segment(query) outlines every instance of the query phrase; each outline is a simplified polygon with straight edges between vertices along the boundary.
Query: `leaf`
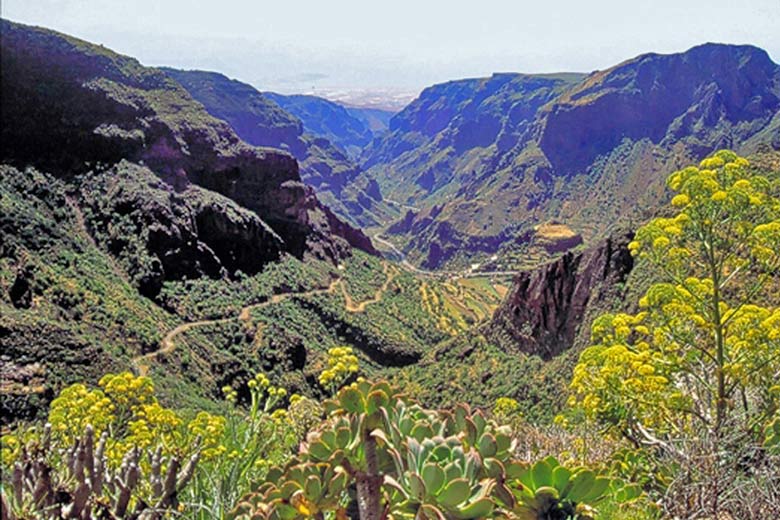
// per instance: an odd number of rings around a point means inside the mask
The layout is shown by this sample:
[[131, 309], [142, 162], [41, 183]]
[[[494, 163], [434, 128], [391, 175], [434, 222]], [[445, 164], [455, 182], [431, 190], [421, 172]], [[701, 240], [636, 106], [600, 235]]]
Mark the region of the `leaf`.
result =
[[462, 508], [460, 508], [456, 511], [455, 516], [460, 519], [472, 519], [488, 517], [492, 513], [495, 506], [494, 502], [488, 498], [483, 498], [473, 502]]
[[451, 481], [445, 485], [445, 486], [439, 494], [437, 498], [439, 502], [446, 507], [453, 507], [467, 500], [470, 495], [470, 487], [468, 481], [465, 479], [460, 478]]
[[572, 474], [571, 470], [563, 466], [558, 466], [553, 470], [552, 479], [553, 485], [558, 491], [562, 493], [565, 489], [569, 481]]
[[446, 520], [446, 518], [439, 509], [434, 506], [428, 504], [424, 504], [420, 507], [420, 511], [426, 519]]
[[482, 435], [479, 441], [478, 450], [480, 454], [483, 458], [487, 457], [491, 457], [495, 456], [498, 451], [498, 446], [495, 438], [491, 433], [486, 433]]
[[604, 493], [607, 489], [611, 483], [611, 479], [604, 477], [597, 477], [590, 491], [582, 498], [582, 502], [589, 504], [597, 501], [601, 498], [603, 498]]
[[531, 474], [533, 483], [535, 489], [545, 486], [549, 486], [552, 482], [552, 471], [550, 465], [544, 460], [536, 462], [532, 467]]
[[350, 441], [351, 437], [351, 432], [349, 428], [344, 427], [340, 428], [336, 431], [335, 446], [340, 449], [343, 449], [347, 447]]
[[564, 495], [566, 498], [575, 502], [582, 502], [584, 497], [589, 493], [595, 481], [595, 475], [592, 471], [585, 469], [577, 472], [571, 479]]
[[527, 463], [516, 461], [511, 461], [505, 466], [506, 478], [508, 480], [513, 480], [517, 479], [524, 483], [521, 477], [529, 472], [529, 467]]
[[445, 483], [445, 471], [435, 463], [426, 463], [423, 468], [422, 473], [422, 478], [425, 484], [426, 489], [431, 495], [436, 495]]
[[366, 411], [368, 414], [372, 414], [387, 406], [389, 402], [388, 395], [383, 391], [379, 390], [375, 390], [369, 393], [366, 399]]
[[286, 504], [281, 503], [277, 503], [274, 508], [274, 512], [283, 520], [292, 520], [298, 516], [298, 510], [291, 506]]
[[307, 500], [315, 503], [319, 500], [322, 490], [322, 484], [319, 478], [315, 475], [310, 475], [307, 479], [304, 488], [304, 495]]
[[308, 451], [310, 456], [313, 460], [318, 461], [326, 461], [330, 456], [332, 452], [325, 444], [319, 441], [313, 441], [309, 446]]
[[400, 493], [404, 498], [408, 498], [409, 496], [406, 489], [396, 480], [392, 477], [388, 475], [384, 475], [383, 480], [383, 484], [388, 487]]
[[382, 441], [382, 442], [385, 446], [392, 447], [392, 445], [389, 440], [384, 431], [378, 428], [373, 430], [372, 431], [370, 435]]
[[491, 478], [499, 480], [504, 480], [506, 471], [504, 466], [498, 459], [492, 458], [486, 458], [484, 461], [484, 467], [488, 476]]
[[338, 395], [339, 403], [344, 410], [350, 413], [362, 413], [365, 409], [365, 405], [362, 396], [358, 390], [350, 387], [348, 387], [341, 390]]
[[514, 509], [516, 504], [516, 500], [514, 496], [506, 485], [502, 484], [497, 484], [494, 488], [494, 493], [495, 495], [507, 509]]
[[415, 473], [411, 473], [408, 478], [410, 487], [411, 496], [417, 500], [422, 501], [426, 495], [426, 487], [424, 482], [421, 476]]

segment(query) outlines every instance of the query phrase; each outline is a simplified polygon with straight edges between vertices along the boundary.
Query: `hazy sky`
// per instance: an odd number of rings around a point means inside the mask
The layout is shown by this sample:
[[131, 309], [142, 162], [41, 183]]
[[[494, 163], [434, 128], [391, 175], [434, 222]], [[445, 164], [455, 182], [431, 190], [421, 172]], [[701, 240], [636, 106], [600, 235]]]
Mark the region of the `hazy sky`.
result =
[[464, 77], [484, 76], [496, 71], [546, 72], [559, 71], [593, 71], [645, 52], [678, 52], [703, 42], [749, 43], [765, 48], [776, 62], [780, 61], [780, 0], [449, 0], [445, 1], [399, 0], [379, 2], [368, 0], [223, 0], [207, 1], [159, 0], [1, 0], [2, 16], [11, 20], [53, 28], [98, 43], [138, 58], [144, 64], [216, 70], [266, 89], [290, 92], [343, 89], [385, 89], [415, 92], [428, 84]]

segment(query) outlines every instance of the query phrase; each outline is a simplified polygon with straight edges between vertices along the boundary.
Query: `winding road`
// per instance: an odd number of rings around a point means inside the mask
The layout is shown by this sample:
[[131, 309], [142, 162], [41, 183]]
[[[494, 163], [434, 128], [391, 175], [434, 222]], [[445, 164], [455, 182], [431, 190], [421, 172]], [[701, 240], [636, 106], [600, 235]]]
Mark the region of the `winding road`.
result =
[[390, 266], [388, 262], [383, 262], [383, 272], [386, 277], [386, 279], [382, 286], [376, 291], [374, 297], [356, 304], [346, 289], [346, 284], [342, 283], [341, 284], [342, 293], [344, 297], [346, 310], [353, 313], [364, 312], [367, 306], [373, 304], [380, 302], [384, 293], [387, 291], [395, 276], [395, 272]]
[[232, 316], [206, 320], [200, 320], [181, 324], [170, 330], [161, 340], [159, 349], [134, 357], [132, 363], [137, 373], [141, 376], [147, 376], [151, 363], [160, 355], [172, 352], [176, 347], [175, 338], [180, 335], [194, 328], [227, 323], [239, 320], [251, 325], [253, 311], [275, 304], [294, 297], [306, 297], [321, 294], [335, 294], [340, 284], [345, 301], [345, 309], [349, 312], [364, 312], [367, 306], [381, 301], [384, 294], [388, 289], [393, 280], [395, 273], [386, 260], [383, 264], [383, 271], [386, 276], [386, 280], [372, 298], [356, 304], [347, 291], [346, 286], [341, 278], [333, 279], [327, 288], [321, 288], [300, 292], [292, 292], [276, 294], [264, 301], [243, 307], [237, 316]]

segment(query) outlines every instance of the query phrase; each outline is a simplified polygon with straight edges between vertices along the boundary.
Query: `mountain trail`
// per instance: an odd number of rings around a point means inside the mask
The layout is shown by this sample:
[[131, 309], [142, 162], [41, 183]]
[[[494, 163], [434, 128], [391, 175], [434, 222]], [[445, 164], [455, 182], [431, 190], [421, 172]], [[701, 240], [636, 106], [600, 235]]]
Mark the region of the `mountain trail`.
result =
[[396, 274], [388, 262], [383, 262], [383, 272], [386, 277], [386, 279], [382, 286], [376, 291], [374, 297], [356, 304], [347, 290], [346, 285], [342, 280], [341, 286], [342, 292], [345, 299], [345, 307], [347, 311], [355, 313], [364, 312], [367, 306], [381, 301], [384, 294], [388, 289]]
[[132, 363], [139, 375], [143, 376], [147, 375], [149, 368], [149, 362], [161, 354], [167, 354], [174, 350], [176, 346], [174, 340], [177, 336], [194, 328], [211, 325], [215, 325], [232, 322], [237, 319], [244, 322], [251, 322], [251, 311], [281, 302], [292, 297], [305, 297], [317, 294], [333, 294], [341, 282], [341, 278], [336, 278], [325, 288], [314, 289], [302, 292], [292, 292], [276, 294], [264, 301], [243, 307], [237, 317], [228, 317], [206, 320], [200, 320], [181, 324], [169, 331], [161, 341], [159, 349], [133, 358]]

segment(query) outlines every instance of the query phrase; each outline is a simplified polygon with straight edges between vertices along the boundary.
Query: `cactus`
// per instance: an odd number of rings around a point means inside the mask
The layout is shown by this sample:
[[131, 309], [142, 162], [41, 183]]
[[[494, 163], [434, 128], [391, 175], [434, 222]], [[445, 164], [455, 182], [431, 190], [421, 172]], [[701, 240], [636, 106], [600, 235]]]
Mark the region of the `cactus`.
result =
[[[2, 494], [4, 518], [15, 519], [15, 511], [22, 515], [34, 514], [36, 518], [72, 518], [76, 519], [107, 518], [139, 518], [149, 520], [161, 518], [164, 511], [178, 506], [177, 495], [188, 483], [193, 476], [199, 456], [197, 451], [182, 469], [177, 458], [164, 459], [159, 448], [154, 453], [147, 453], [137, 448], [130, 449], [125, 455], [119, 468], [113, 472], [108, 469], [105, 452], [108, 433], [104, 431], [96, 445], [92, 427], [87, 425], [83, 435], [67, 448], [52, 450], [50, 425], [46, 424], [40, 442], [23, 446], [21, 455], [14, 466], [9, 488], [10, 496], [6, 496], [6, 487]], [[50, 462], [52, 453], [61, 457], [62, 465]], [[145, 472], [142, 457], [148, 455], [149, 471]], [[149, 488], [151, 492], [142, 494], [150, 503], [140, 497], [140, 490]]]
[[621, 492], [626, 500], [639, 493], [639, 488], [621, 487], [618, 481], [597, 476], [587, 469], [568, 470], [551, 457], [531, 466], [513, 460], [515, 444], [507, 427], [502, 427], [465, 405], [459, 405], [450, 411], [426, 410], [383, 382], [373, 384], [360, 381], [340, 390], [333, 399], [323, 404], [329, 418], [308, 436], [299, 453], [285, 468], [274, 468], [255, 492], [245, 497], [228, 518], [235, 519], [291, 519], [309, 516], [324, 518], [326, 513], [335, 513], [336, 518], [345, 518], [350, 495], [354, 495], [361, 520], [377, 520], [381, 518], [464, 519], [504, 516], [521, 519], [592, 518], [595, 504], [608, 494]]

